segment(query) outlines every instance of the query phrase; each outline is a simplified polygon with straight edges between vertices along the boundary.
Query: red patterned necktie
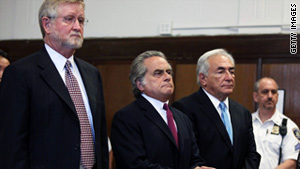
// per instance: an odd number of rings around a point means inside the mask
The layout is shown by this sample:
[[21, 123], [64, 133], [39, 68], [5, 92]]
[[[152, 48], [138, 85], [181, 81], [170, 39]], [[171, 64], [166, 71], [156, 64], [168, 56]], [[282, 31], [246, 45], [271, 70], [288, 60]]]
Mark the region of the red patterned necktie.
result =
[[177, 145], [178, 148], [179, 146], [178, 141], [178, 137], [177, 132], [173, 118], [173, 115], [167, 104], [166, 103], [163, 105], [163, 109], [166, 110], [167, 115], [167, 119], [168, 125], [172, 133]]
[[65, 66], [66, 70], [65, 75], [66, 85], [67, 87], [72, 100], [75, 106], [76, 110], [79, 120], [80, 124], [81, 136], [81, 160], [82, 164], [85, 169], [91, 169], [93, 166], [95, 162], [95, 158], [94, 147], [93, 137], [91, 128], [87, 114], [80, 89], [79, 85], [76, 79], [71, 70], [71, 63], [68, 59]]

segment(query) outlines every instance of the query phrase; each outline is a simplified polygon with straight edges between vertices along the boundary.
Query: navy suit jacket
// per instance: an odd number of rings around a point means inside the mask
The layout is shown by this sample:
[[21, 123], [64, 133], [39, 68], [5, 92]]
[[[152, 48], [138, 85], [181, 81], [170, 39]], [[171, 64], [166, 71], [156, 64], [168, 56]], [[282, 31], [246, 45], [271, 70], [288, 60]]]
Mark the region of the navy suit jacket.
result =
[[206, 161], [207, 166], [214, 167], [218, 169], [257, 169], [260, 161], [260, 156], [256, 151], [256, 147], [253, 133], [251, 113], [241, 105], [233, 100], [229, 98], [229, 108], [233, 130], [233, 146], [231, 143], [225, 127], [216, 109], [208, 97], [200, 87], [200, 90], [175, 102], [172, 106], [177, 108], [188, 115], [192, 122], [201, 157]]
[[179, 149], [178, 149], [174, 138], [166, 123], [152, 105], [144, 97], [140, 96], [136, 100], [119, 111], [115, 115], [112, 122], [112, 127], [111, 138], [114, 155], [116, 159], [116, 168], [121, 169], [152, 169], [186, 169], [193, 168], [197, 166], [201, 166], [205, 163], [203, 161], [199, 156], [199, 151], [197, 147], [194, 135], [192, 131], [192, 125], [188, 117], [178, 110], [174, 108], [170, 108], [173, 114], [177, 126], [179, 142]]
[[[0, 168], [7, 169], [29, 169], [27, 168], [42, 169], [78, 169], [80, 164], [80, 129], [79, 120], [72, 101], [65, 84], [52, 61], [44, 46], [40, 51], [24, 58], [12, 64], [6, 68], [0, 88]], [[84, 61], [75, 57], [74, 58], [80, 72], [87, 94], [93, 118], [93, 122], [95, 134], [95, 140], [96, 168], [108, 169], [108, 153], [106, 124], [102, 86], [102, 80], [98, 69]]]

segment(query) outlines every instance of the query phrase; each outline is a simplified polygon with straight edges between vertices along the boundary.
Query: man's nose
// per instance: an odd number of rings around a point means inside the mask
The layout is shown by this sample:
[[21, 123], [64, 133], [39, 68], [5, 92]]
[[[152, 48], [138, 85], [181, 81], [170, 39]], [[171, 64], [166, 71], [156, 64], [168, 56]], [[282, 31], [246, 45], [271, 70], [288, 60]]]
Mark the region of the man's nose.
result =
[[225, 76], [226, 80], [233, 80], [234, 78], [234, 74], [233, 74], [228, 70], [226, 70]]

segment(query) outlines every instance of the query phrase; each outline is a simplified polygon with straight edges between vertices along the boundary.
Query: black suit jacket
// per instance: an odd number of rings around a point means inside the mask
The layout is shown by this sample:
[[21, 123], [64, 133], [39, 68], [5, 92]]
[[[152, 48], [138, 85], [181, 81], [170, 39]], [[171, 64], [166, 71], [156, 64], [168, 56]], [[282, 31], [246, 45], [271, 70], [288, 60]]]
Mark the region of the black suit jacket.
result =
[[[66, 87], [62, 79], [44, 47], [40, 51], [11, 64], [10, 66], [6, 68], [0, 88], [0, 168], [9, 169], [20, 169], [24, 168], [45, 169], [78, 169], [80, 164], [80, 129], [79, 120], [73, 103]], [[101, 76], [97, 68], [78, 58], [74, 58], [80, 72], [87, 94], [93, 118], [93, 122], [95, 134], [96, 169], [108, 169], [108, 156], [106, 124]]]
[[205, 163], [203, 161], [199, 156], [199, 152], [196, 143], [194, 135], [192, 131], [192, 125], [188, 117], [178, 110], [171, 107], [172, 112], [177, 126], [179, 142], [179, 150], [177, 147], [175, 141], [171, 132], [167, 125], [152, 105], [144, 97], [140, 96], [139, 98], [116, 113], [112, 122], [112, 127], [111, 138], [114, 155], [116, 159], [116, 168], [121, 169], [144, 169], [149, 168], [162, 169], [186, 169], [193, 168], [198, 165], [201, 166]]
[[225, 127], [216, 109], [208, 97], [200, 87], [200, 90], [192, 94], [177, 101], [172, 105], [188, 115], [193, 124], [195, 134], [201, 157], [203, 157], [207, 165], [219, 169], [257, 169], [260, 161], [260, 156], [256, 151], [256, 147], [253, 132], [251, 115], [249, 111], [241, 105], [233, 100], [229, 98], [229, 108], [233, 130], [233, 146], [231, 143]]

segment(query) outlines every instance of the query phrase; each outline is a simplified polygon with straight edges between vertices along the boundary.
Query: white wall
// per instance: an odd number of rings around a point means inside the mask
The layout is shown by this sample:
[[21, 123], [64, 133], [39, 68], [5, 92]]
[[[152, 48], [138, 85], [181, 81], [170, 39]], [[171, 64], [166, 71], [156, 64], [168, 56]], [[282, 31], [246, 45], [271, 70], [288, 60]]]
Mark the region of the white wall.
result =
[[[290, 33], [291, 17], [291, 2], [297, 5], [297, 13], [296, 18], [300, 24], [300, 0], [85, 0], [86, 6], [86, 16], [89, 22], [85, 29], [85, 38], [122, 37], [176, 36], [205, 35], [244, 34], [288, 33]], [[15, 39], [41, 39], [41, 35], [38, 23], [38, 10], [43, 0], [0, 0], [0, 40]], [[292, 32], [299, 32], [300, 25], [298, 24], [298, 29]]]

